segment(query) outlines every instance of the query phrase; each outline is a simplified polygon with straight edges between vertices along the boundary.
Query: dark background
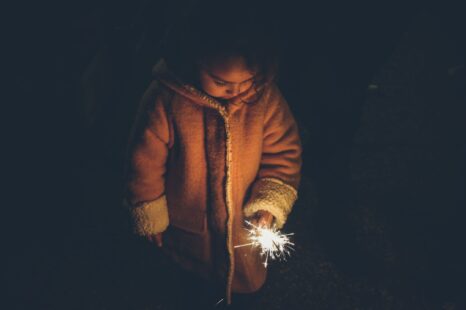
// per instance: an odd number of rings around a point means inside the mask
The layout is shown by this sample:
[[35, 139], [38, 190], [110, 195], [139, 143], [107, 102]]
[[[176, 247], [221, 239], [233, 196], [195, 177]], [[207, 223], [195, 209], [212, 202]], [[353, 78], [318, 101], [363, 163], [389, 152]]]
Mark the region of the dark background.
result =
[[[464, 9], [453, 1], [436, 4], [420, 1], [331, 1], [309, 4], [288, 1], [264, 6], [264, 13], [277, 15], [287, 40], [279, 84], [299, 123], [304, 147], [303, 180], [298, 201], [284, 230], [295, 233], [296, 250], [287, 263], [272, 263], [268, 280], [259, 298], [248, 304], [250, 308], [297, 309], [465, 309], [465, 157], [466, 98]], [[131, 235], [127, 214], [121, 205], [125, 146], [137, 103], [151, 78], [151, 67], [160, 56], [160, 42], [171, 19], [179, 15], [188, 1], [138, 1], [121, 2], [105, 1], [78, 1], [62, 3], [20, 3], [6, 11], [5, 72], [6, 98], [4, 128], [6, 146], [4, 152], [4, 229], [6, 256], [6, 291], [11, 309], [171, 309], [179, 307], [178, 299], [196, 300], [196, 291], [161, 291], [177, 279], [154, 264], [159, 259], [156, 248]]]

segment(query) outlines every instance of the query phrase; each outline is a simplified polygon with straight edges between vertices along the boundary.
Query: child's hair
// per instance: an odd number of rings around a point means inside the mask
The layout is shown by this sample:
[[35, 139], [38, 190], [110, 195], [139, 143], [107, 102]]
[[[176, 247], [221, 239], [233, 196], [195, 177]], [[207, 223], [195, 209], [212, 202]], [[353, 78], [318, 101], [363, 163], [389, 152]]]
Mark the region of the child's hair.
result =
[[186, 83], [196, 84], [198, 72], [201, 66], [230, 57], [242, 57], [248, 68], [256, 73], [254, 85], [258, 90], [264, 84], [276, 79], [278, 72], [279, 57], [281, 50], [280, 37], [270, 14], [256, 8], [250, 2], [242, 1], [223, 2], [225, 1], [201, 1], [188, 15], [182, 18], [181, 22], [175, 24], [169, 29], [164, 45], [164, 57], [168, 67]]

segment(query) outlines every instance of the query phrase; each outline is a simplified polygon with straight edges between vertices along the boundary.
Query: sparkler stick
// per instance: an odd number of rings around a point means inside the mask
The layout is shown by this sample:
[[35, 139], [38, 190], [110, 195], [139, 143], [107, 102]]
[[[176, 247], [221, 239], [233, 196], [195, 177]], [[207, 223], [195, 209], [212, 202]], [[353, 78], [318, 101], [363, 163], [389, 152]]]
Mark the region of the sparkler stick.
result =
[[267, 267], [269, 258], [273, 260], [277, 259], [285, 261], [286, 257], [290, 255], [290, 251], [293, 250], [294, 243], [290, 242], [289, 236], [294, 235], [293, 233], [285, 234], [281, 233], [275, 226], [271, 228], [263, 227], [255, 225], [248, 221], [245, 221], [247, 225], [252, 228], [246, 228], [247, 232], [248, 231], [250, 243], [242, 244], [234, 247], [237, 248], [246, 246], [259, 247], [261, 251], [260, 255], [265, 257], [264, 266]]

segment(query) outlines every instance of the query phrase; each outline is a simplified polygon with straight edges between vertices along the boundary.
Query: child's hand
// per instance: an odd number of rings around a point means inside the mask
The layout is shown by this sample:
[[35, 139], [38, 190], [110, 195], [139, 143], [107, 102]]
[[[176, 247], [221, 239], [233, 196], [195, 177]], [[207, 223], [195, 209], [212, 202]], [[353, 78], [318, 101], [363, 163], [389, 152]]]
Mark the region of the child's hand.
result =
[[162, 247], [163, 243], [162, 245], [162, 233], [157, 233], [159, 234], [156, 234], [148, 236], [149, 241], [153, 242], [154, 243], [159, 247]]
[[274, 219], [274, 216], [269, 212], [264, 210], [260, 210], [256, 212], [253, 219], [252, 218], [252, 223], [260, 227], [266, 227], [270, 228]]

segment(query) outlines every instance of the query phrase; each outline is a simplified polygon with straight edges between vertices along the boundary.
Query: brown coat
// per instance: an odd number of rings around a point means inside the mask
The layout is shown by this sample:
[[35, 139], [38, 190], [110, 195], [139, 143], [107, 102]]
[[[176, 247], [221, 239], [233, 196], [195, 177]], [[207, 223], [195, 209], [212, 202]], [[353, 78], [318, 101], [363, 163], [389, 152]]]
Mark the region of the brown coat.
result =
[[[185, 268], [225, 285], [227, 302], [230, 303], [231, 292], [252, 292], [258, 290], [265, 281], [266, 271], [258, 250], [248, 247], [234, 248], [235, 245], [247, 243], [247, 235], [244, 229], [244, 219], [259, 210], [266, 210], [274, 215], [276, 226], [282, 227], [297, 197], [297, 190], [300, 180], [301, 156], [302, 150], [297, 126], [289, 108], [277, 87], [273, 84], [265, 86], [263, 95], [259, 100], [246, 103], [238, 98], [222, 103], [189, 85], [183, 83], [167, 70], [164, 63], [160, 62], [156, 68], [157, 78], [149, 87], [144, 96], [132, 143], [128, 201], [131, 205], [136, 232], [143, 236], [164, 231], [164, 251]], [[251, 89], [245, 97], [253, 100], [258, 94]]]

